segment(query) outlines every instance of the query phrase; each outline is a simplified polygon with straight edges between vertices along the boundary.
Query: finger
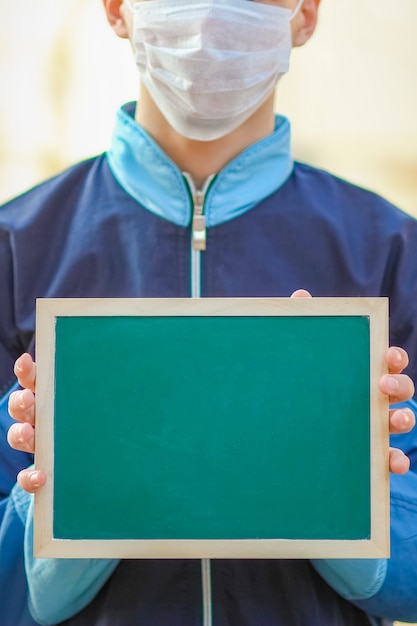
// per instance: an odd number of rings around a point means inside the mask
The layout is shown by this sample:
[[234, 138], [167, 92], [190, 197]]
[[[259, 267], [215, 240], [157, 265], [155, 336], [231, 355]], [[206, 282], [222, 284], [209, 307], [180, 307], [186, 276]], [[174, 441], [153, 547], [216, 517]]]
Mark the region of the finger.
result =
[[411, 409], [407, 408], [403, 408], [397, 409], [390, 410], [389, 415], [390, 430], [390, 434], [397, 434], [406, 433], [410, 431], [414, 427], [416, 422], [414, 413]]
[[11, 426], [7, 434], [7, 439], [10, 446], [15, 449], [20, 451], [33, 453], [35, 450], [35, 443], [34, 430], [33, 426], [28, 423], [19, 423]]
[[291, 298], [310, 298], [312, 297], [310, 293], [306, 290], [303, 289], [299, 289], [292, 293]]
[[381, 392], [388, 396], [390, 403], [396, 403], [406, 401], [413, 397], [414, 393], [414, 384], [408, 376], [403, 374], [386, 374], [379, 380], [379, 388]]
[[30, 424], [34, 424], [35, 416], [35, 397], [32, 391], [28, 389], [25, 389], [13, 392], [9, 398], [8, 409], [11, 416], [14, 419], [21, 422], [29, 422]]
[[386, 353], [386, 360], [390, 373], [395, 374], [399, 374], [408, 366], [409, 360], [407, 352], [403, 349], [398, 347], [390, 347]]
[[15, 374], [18, 379], [19, 383], [22, 387], [30, 389], [31, 391], [35, 391], [36, 373], [36, 366], [30, 354], [25, 353], [16, 360], [14, 370]]
[[389, 453], [389, 467], [391, 472], [395, 474], [403, 474], [408, 471], [410, 466], [410, 462], [407, 456], [400, 450], [396, 448], [390, 448]]
[[47, 477], [45, 473], [39, 470], [33, 469], [22, 470], [18, 475], [17, 480], [20, 486], [26, 491], [30, 493], [35, 493], [46, 483]]

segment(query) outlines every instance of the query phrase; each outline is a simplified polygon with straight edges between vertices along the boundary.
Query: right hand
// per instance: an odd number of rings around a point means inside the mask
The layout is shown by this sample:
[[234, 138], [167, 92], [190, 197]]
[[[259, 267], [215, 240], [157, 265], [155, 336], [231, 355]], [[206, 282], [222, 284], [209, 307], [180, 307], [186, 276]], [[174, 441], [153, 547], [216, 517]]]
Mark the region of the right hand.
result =
[[[23, 390], [16, 391], [11, 394], [9, 400], [9, 412], [12, 418], [18, 422], [10, 427], [7, 438], [10, 446], [17, 450], [33, 453], [35, 450], [35, 396], [36, 366], [30, 355], [26, 353], [17, 359], [14, 369], [17, 379]], [[18, 482], [23, 489], [30, 493], [35, 493], [45, 484], [47, 478], [45, 472], [33, 468], [23, 470], [19, 473], [17, 478]]]

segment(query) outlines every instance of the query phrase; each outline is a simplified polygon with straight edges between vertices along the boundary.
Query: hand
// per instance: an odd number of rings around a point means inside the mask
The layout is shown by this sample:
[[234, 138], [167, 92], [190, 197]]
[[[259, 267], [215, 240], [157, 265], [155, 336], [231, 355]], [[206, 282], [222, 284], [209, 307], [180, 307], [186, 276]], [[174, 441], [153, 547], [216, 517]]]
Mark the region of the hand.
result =
[[[409, 361], [406, 351], [401, 348], [395, 347], [390, 347], [386, 353], [386, 361], [388, 366], [389, 374], [383, 375], [379, 382], [379, 388], [381, 392], [389, 397], [389, 402], [393, 404], [406, 401], [413, 397], [414, 393], [414, 385], [411, 379], [401, 372], [407, 367]], [[389, 426], [390, 434], [397, 434], [406, 433], [412, 430], [415, 425], [415, 416], [412, 410], [407, 408], [389, 410]], [[389, 457], [389, 468], [392, 473], [403, 474], [408, 471], [410, 464], [408, 457], [400, 449], [394, 448], [390, 448]], [[301, 298], [312, 297], [308, 291], [304, 290], [297, 290], [292, 294], [291, 298]]]
[[[413, 397], [414, 391], [414, 385], [412, 381], [408, 376], [401, 373], [408, 364], [408, 355], [402, 348], [392, 347], [386, 351], [386, 361], [388, 365], [389, 373], [383, 376], [379, 382], [379, 387], [380, 391], [389, 397], [390, 403], [394, 403], [406, 401]], [[407, 408], [389, 410], [389, 424], [390, 434], [399, 434], [409, 432], [415, 425], [415, 416], [412, 410]], [[410, 464], [408, 457], [399, 449], [390, 447], [389, 460], [390, 471], [397, 474], [403, 474], [408, 471]]]
[[[18, 423], [12, 425], [8, 432], [8, 442], [11, 447], [18, 450], [33, 453], [35, 449], [35, 394], [36, 366], [29, 354], [24, 354], [16, 361], [14, 370], [20, 384], [24, 390], [14, 392], [10, 395], [9, 404], [9, 413]], [[30, 493], [34, 493], [46, 483], [46, 473], [39, 470], [33, 469], [27, 469], [20, 472], [17, 479], [21, 487]]]

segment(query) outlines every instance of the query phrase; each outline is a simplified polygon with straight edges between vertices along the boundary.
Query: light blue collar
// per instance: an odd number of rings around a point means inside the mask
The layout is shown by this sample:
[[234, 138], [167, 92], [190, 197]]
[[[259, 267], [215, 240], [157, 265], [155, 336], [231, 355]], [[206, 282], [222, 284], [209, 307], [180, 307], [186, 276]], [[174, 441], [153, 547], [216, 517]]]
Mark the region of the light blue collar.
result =
[[[161, 217], [181, 226], [189, 225], [192, 213], [192, 203], [189, 187], [180, 170], [165, 154], [142, 127], [138, 125], [134, 119], [135, 103], [130, 103], [119, 109], [110, 150], [106, 154], [111, 171], [124, 190], [146, 208]], [[215, 177], [208, 190], [205, 203], [206, 225], [210, 227], [232, 219], [246, 212], [283, 185], [293, 171], [293, 162], [290, 150], [290, 122], [284, 117], [276, 115], [275, 130], [271, 135], [252, 145], [229, 163]]]

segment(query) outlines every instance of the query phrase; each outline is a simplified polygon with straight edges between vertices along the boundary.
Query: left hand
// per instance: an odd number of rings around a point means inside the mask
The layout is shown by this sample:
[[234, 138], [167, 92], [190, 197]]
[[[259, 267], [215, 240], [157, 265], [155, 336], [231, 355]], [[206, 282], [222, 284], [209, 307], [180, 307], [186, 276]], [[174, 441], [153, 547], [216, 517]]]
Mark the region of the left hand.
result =
[[[403, 369], [408, 365], [408, 355], [404, 349], [396, 347], [390, 347], [386, 353], [386, 360], [390, 374], [383, 375], [379, 382], [379, 387], [380, 391], [389, 397], [390, 403], [396, 403], [406, 401], [413, 397], [414, 391], [414, 385], [410, 377], [402, 373]], [[389, 418], [390, 434], [397, 434], [406, 433], [412, 430], [415, 425], [415, 416], [412, 410], [408, 408], [390, 409]], [[390, 471], [397, 474], [404, 474], [409, 470], [410, 462], [407, 456], [399, 448], [390, 448], [389, 459]]]
[[[414, 384], [408, 375], [402, 374], [402, 371], [407, 367], [409, 360], [406, 351], [401, 348], [395, 347], [390, 347], [387, 351], [385, 356], [388, 367], [389, 373], [382, 376], [379, 382], [379, 388], [382, 393], [388, 396], [390, 404], [393, 404], [406, 401], [412, 398], [414, 394]], [[407, 408], [389, 410], [389, 428], [390, 434], [397, 434], [406, 433], [412, 430], [416, 422], [415, 416], [412, 410]], [[392, 473], [399, 474], [405, 474], [409, 469], [410, 465], [410, 461], [403, 451], [397, 448], [390, 448], [389, 455], [389, 468]], [[290, 297], [312, 297], [306, 290], [298, 290]]]

